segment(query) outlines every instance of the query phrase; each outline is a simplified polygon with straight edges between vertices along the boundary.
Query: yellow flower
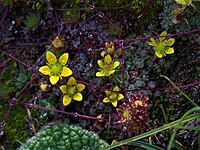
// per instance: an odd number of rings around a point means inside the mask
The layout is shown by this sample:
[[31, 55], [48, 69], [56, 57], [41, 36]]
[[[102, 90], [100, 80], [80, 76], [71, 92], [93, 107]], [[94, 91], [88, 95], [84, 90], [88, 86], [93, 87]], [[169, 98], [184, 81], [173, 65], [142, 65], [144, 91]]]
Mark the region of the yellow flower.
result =
[[106, 50], [101, 52], [101, 56], [103, 57], [107, 54], [112, 54], [114, 52], [115, 48], [113, 42], [109, 42], [111, 43], [106, 42], [105, 44]]
[[57, 36], [53, 36], [51, 39], [51, 42], [54, 49], [56, 50], [60, 50], [64, 45], [65, 39], [61, 36], [55, 35]]
[[80, 83], [77, 83], [75, 78], [74, 77], [70, 77], [67, 83], [67, 85], [62, 85], [60, 88], [60, 89], [64, 95], [63, 98], [63, 105], [66, 106], [70, 104], [72, 100], [73, 99], [77, 101], [82, 101], [82, 97], [83, 98], [81, 93], [79, 93], [85, 89], [85, 85]]
[[98, 60], [97, 62], [100, 67], [101, 68], [99, 72], [96, 73], [96, 76], [99, 77], [106, 76], [110, 76], [110, 75], [115, 73], [115, 68], [117, 68], [119, 66], [120, 62], [118, 61], [113, 62], [113, 61], [110, 55], [109, 54], [105, 56], [103, 60], [102, 62], [102, 60]]
[[51, 76], [50, 77], [50, 81], [52, 85], [56, 84], [58, 82], [59, 78], [62, 79], [62, 77], [67, 77], [71, 75], [72, 73], [71, 69], [70, 69], [67, 67], [66, 66], [68, 59], [68, 53], [64, 53], [64, 54], [60, 56], [59, 60], [58, 61], [56, 57], [52, 52], [48, 51], [47, 50], [46, 57], [47, 61], [47, 65], [45, 66], [40, 67], [39, 70], [42, 74], [47, 75]]
[[147, 43], [152, 46], [153, 46], [153, 48], [155, 51], [156, 56], [160, 58], [162, 58], [162, 57], [167, 55], [165, 54], [170, 54], [174, 53], [174, 48], [169, 46], [172, 46], [174, 44], [175, 40], [174, 38], [166, 39], [167, 32], [165, 31], [161, 33], [160, 36], [164, 36], [156, 39], [152, 38], [149, 39], [152, 41]]
[[[106, 90], [106, 92], [105, 90], [106, 96], [103, 100], [103, 102], [108, 103], [108, 102], [112, 103], [112, 105], [116, 107], [117, 106], [117, 102], [122, 99], [124, 98], [124, 96], [118, 92], [116, 91], [119, 91], [120, 90], [118, 86], [117, 86], [112, 90], [114, 91], [110, 91]], [[116, 92], [114, 92], [115, 90]]]

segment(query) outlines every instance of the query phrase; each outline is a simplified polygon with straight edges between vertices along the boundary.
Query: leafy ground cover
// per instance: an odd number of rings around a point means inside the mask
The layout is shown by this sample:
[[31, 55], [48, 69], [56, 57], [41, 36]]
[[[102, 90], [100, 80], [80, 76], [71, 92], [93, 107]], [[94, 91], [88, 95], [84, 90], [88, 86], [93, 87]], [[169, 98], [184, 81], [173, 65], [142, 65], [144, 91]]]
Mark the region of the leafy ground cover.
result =
[[34, 136], [42, 127], [60, 123], [76, 125], [98, 134], [100, 138], [110, 144], [112, 148], [119, 146], [115, 149], [168, 149], [172, 148], [181, 149], [198, 149], [200, 141], [199, 129], [200, 119], [199, 111], [200, 95], [200, 78], [200, 2], [187, 0], [165, 1], [160, 0], [156, 1], [145, 0], [137, 1], [116, 1], [112, 0], [108, 1], [77, 1], [71, 0], [67, 1], [23, 1], [1, 0], [0, 5], [0, 56], [0, 122], [0, 142], [1, 149], [16, 149], [30, 137]]

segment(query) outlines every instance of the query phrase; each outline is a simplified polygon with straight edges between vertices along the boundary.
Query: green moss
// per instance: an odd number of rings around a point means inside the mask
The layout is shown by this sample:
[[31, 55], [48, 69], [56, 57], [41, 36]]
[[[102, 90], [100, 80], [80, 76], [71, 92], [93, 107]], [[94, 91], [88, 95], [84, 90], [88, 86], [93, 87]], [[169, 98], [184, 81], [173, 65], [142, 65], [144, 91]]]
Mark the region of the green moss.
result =
[[[16, 104], [15, 104], [13, 108], [12, 108], [8, 119], [4, 128], [3, 127], [3, 132], [4, 132], [2, 137], [0, 141], [3, 145], [4, 145], [6, 142], [8, 146], [9, 145], [13, 144], [16, 140], [23, 141], [28, 137], [29, 130], [24, 129], [25, 124], [27, 124], [26, 117], [26, 110], [22, 105]], [[4, 119], [8, 110], [9, 105], [6, 103], [0, 101], [0, 121], [2, 122]]]

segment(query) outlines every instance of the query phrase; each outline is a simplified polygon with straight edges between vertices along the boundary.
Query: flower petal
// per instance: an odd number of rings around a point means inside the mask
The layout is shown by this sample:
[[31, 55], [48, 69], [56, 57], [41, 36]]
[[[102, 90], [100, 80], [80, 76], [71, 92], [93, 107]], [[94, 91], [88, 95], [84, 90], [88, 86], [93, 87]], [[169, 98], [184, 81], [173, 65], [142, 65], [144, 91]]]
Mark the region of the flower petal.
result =
[[105, 56], [104, 61], [105, 62], [108, 64], [110, 64], [112, 61], [112, 59], [110, 55], [109, 54]]
[[170, 38], [167, 42], [167, 46], [172, 46], [174, 44], [175, 40], [174, 38]]
[[157, 44], [154, 38], [150, 38], [151, 42], [147, 43], [152, 46], [157, 46]]
[[113, 71], [109, 71], [109, 74], [106, 76], [108, 76], [115, 73], [115, 70], [111, 70]]
[[164, 31], [159, 35], [161, 36], [165, 36], [163, 37], [158, 38], [161, 40], [159, 41], [163, 41], [166, 37], [167, 33], [168, 32]]
[[45, 75], [50, 75], [50, 70], [49, 66], [43, 66], [39, 68], [39, 72], [40, 72]]
[[64, 95], [65, 93], [66, 95], [67, 90], [66, 92], [67, 85], [62, 85], [61, 87], [60, 85], [60, 89]]
[[106, 95], [107, 95], [111, 94], [111, 91], [105, 90]]
[[101, 54], [102, 57], [104, 57], [106, 53], [106, 51], [102, 51]]
[[67, 68], [69, 67], [64, 66], [62, 71], [61, 76], [66, 77], [70, 76], [73, 72], [72, 73], [71, 69]]
[[106, 76], [105, 75], [105, 73], [101, 72], [97, 72], [96, 75], [98, 77]]
[[113, 65], [113, 69], [114, 69], [119, 66], [120, 62], [119, 61], [115, 61]]
[[76, 79], [74, 77], [70, 77], [67, 83], [67, 85], [75, 85], [76, 83]]
[[74, 95], [73, 98], [74, 100], [78, 101], [82, 101], [82, 97], [83, 98], [81, 93], [78, 93]]
[[49, 64], [55, 64], [57, 62], [57, 58], [56, 57], [52, 52], [48, 51], [46, 53], [46, 58]]
[[68, 60], [68, 53], [64, 53], [64, 54], [60, 56], [59, 61], [62, 65], [66, 65], [66, 64]]
[[118, 100], [120, 100], [124, 98], [125, 97], [121, 94], [118, 95]]
[[120, 90], [118, 86], [114, 86], [116, 87], [112, 90], [115, 91], [119, 91]]
[[117, 107], [117, 100], [116, 100], [112, 102], [112, 105], [115, 107]]
[[56, 84], [58, 82], [59, 78], [59, 76], [50, 76], [50, 81], [52, 85]]
[[170, 48], [164, 51], [166, 52], [164, 53], [169, 54], [173, 54], [174, 53], [174, 49], [172, 48]]
[[160, 52], [155, 52], [156, 56], [160, 58], [164, 57], [163, 56]]
[[100, 67], [103, 68], [104, 68], [103, 62], [100, 60], [97, 61], [97, 62]]
[[80, 83], [79, 82], [76, 86], [78, 91], [80, 92], [84, 90], [85, 89], [85, 85]]
[[72, 98], [67, 95], [64, 95], [63, 98], [63, 105], [66, 106], [70, 104], [72, 100]]
[[106, 103], [110, 102], [110, 99], [107, 97], [106, 96], [103, 100], [104, 103]]

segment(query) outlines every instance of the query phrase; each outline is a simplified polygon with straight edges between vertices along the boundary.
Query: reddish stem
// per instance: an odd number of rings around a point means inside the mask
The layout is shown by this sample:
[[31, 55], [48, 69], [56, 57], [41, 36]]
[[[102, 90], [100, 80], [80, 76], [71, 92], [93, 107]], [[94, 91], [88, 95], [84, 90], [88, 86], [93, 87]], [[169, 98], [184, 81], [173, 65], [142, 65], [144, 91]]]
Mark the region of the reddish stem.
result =
[[106, 21], [112, 25], [114, 25], [102, 12], [98, 11], [95, 7], [84, 0], [81, 0], [81, 2], [83, 2], [87, 5], [93, 10], [99, 14], [100, 15], [102, 15], [100, 16], [106, 20]]
[[0, 52], [4, 53], [5, 55], [11, 58], [21, 64], [28, 68], [30, 68], [30, 66], [23, 62], [18, 59], [10, 54], [9, 54], [4, 51], [0, 49]]
[[125, 61], [124, 57], [124, 53], [123, 40], [118, 41], [121, 43], [119, 44], [120, 46], [121, 51], [122, 49], [122, 86], [124, 86], [124, 75], [125, 69], [124, 65]]
[[146, 12], [149, 6], [150, 0], [148, 0], [145, 7], [142, 18], [140, 30], [141, 32], [142, 26], [143, 28], [145, 18], [146, 16]]
[[0, 21], [0, 25], [1, 27], [7, 15], [8, 11], [8, 7], [7, 5], [5, 12], [4, 10], [4, 15], [3, 15], [1, 20]]

